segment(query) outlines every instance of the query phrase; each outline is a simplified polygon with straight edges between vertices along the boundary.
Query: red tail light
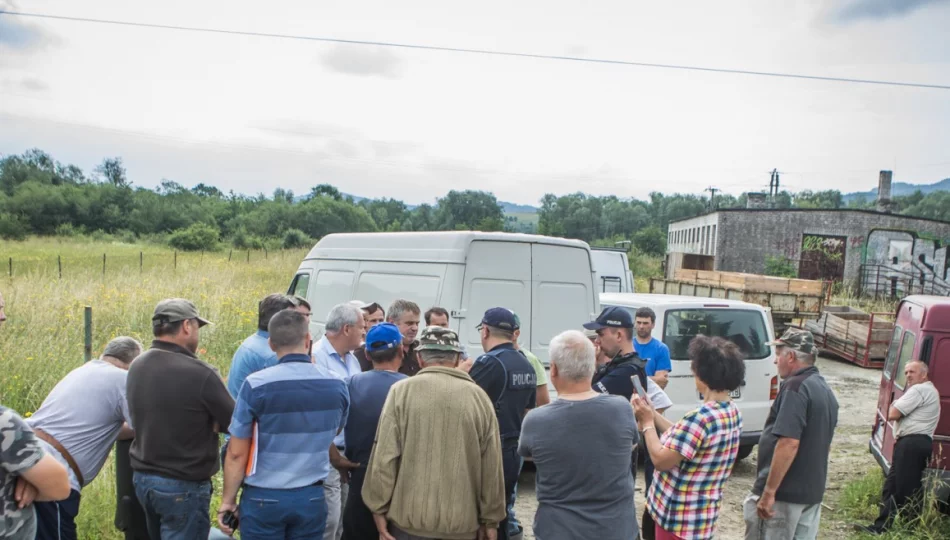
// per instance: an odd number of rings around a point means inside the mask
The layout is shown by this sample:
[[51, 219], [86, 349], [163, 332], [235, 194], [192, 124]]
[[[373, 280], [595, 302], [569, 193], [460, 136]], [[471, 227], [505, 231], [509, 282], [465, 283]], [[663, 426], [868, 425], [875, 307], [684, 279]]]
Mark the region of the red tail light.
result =
[[778, 376], [773, 376], [771, 380], [770, 393], [770, 400], [776, 400], [779, 388]]

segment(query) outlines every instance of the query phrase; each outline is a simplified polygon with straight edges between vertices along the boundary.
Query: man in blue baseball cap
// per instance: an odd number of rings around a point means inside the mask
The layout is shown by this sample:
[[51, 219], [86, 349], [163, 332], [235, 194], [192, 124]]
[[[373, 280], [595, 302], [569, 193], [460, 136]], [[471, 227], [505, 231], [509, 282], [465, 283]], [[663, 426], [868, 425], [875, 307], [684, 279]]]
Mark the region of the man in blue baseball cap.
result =
[[351, 408], [344, 430], [345, 444], [345, 459], [341, 458], [335, 448], [330, 448], [331, 460], [344, 479], [349, 474], [350, 489], [343, 512], [343, 539], [377, 538], [378, 534], [372, 513], [364, 504], [361, 494], [366, 472], [382, 410], [390, 389], [397, 382], [408, 377], [399, 371], [404, 356], [403, 338], [398, 327], [391, 323], [380, 323], [369, 329], [366, 336], [365, 347], [366, 356], [372, 361], [373, 369], [352, 376], [348, 380]]
[[[534, 369], [524, 355], [517, 350], [515, 342], [520, 325], [518, 318], [510, 309], [497, 307], [487, 310], [477, 328], [480, 332], [482, 346], [485, 353], [475, 360], [469, 373], [472, 378], [487, 394], [494, 404], [500, 430], [506, 501], [506, 507], [512, 502], [520, 468], [521, 460], [517, 452], [523, 418], [527, 411], [536, 406], [537, 375]], [[509, 540], [508, 516], [498, 527], [499, 540]]]

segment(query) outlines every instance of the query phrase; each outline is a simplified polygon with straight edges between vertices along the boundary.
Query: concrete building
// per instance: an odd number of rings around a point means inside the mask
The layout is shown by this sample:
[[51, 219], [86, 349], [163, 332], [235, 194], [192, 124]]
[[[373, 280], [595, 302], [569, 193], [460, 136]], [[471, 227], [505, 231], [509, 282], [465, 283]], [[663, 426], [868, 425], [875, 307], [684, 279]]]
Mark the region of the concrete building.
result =
[[882, 293], [895, 294], [918, 291], [950, 294], [947, 247], [950, 242], [950, 222], [892, 214], [890, 197], [891, 171], [882, 171], [880, 177], [878, 211], [844, 209], [828, 210], [763, 208], [759, 196], [754, 199], [755, 208], [725, 209], [669, 223], [666, 261], [667, 277], [672, 279], [677, 268], [729, 271], [759, 274], [764, 273], [769, 257], [783, 260], [795, 267], [799, 278], [831, 280], [862, 289], [869, 294]]

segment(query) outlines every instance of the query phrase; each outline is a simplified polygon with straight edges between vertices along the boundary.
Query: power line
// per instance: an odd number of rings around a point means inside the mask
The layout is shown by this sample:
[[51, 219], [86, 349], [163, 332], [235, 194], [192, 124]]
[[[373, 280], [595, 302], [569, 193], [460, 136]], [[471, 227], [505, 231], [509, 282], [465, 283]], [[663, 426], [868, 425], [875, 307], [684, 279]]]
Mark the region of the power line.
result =
[[950, 85], [930, 84], [910, 82], [850, 78], [724, 68], [642, 62], [572, 56], [529, 53], [495, 50], [377, 41], [359, 40], [262, 32], [233, 30], [125, 21], [0, 10], [0, 15], [14, 16], [66, 21], [182, 31], [310, 41], [341, 44], [387, 47], [410, 49], [536, 59], [592, 63], [677, 70], [681, 70], [770, 77], [891, 86], [950, 90]]

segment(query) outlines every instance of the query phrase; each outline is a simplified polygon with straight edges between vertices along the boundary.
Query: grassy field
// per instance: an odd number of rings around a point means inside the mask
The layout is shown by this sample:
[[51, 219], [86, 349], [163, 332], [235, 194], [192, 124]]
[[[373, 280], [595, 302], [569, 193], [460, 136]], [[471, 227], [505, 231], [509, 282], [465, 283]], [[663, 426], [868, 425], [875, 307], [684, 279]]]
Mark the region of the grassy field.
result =
[[[34, 239], [24, 243], [0, 242], [0, 259], [4, 266], [0, 275], [0, 289], [6, 301], [8, 320], [0, 330], [0, 402], [28, 417], [60, 379], [83, 362], [83, 306], [93, 308], [93, 352], [97, 356], [107, 341], [119, 335], [131, 335], [147, 345], [150, 341], [150, 317], [155, 304], [163, 298], [178, 296], [192, 299], [205, 317], [216, 323], [201, 332], [200, 356], [226, 373], [232, 354], [242, 340], [256, 329], [257, 301], [268, 293], [285, 291], [306, 250], [269, 253], [266, 260], [263, 253], [252, 252], [250, 264], [244, 251], [228, 261], [228, 251], [202, 254], [178, 254], [176, 270], [173, 252], [158, 246]], [[83, 491], [78, 537], [85, 539], [121, 538], [113, 525], [115, 498], [113, 467], [110, 461], [96, 480]], [[11, 256], [14, 260], [14, 276], [9, 278], [7, 265]], [[63, 278], [59, 278], [57, 255], [63, 258]], [[102, 252], [107, 254], [106, 274], [102, 274]], [[139, 270], [139, 252], [143, 252], [144, 266]]]

